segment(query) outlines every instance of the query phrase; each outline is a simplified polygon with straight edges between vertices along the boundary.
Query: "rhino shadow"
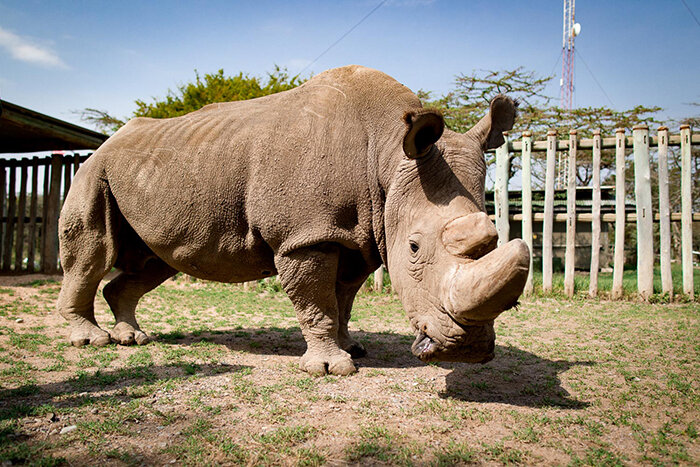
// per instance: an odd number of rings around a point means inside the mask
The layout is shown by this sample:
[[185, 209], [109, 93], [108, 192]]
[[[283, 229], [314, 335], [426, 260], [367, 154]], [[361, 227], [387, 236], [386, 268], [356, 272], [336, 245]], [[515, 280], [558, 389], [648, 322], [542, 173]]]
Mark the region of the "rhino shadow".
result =
[[[134, 399], [148, 397], [148, 392], [139, 392], [140, 387], [159, 381], [185, 380], [194, 374], [201, 376], [213, 376], [226, 373], [234, 373], [250, 367], [241, 365], [222, 364], [198, 364], [144, 365], [106, 370], [98, 370], [93, 373], [83, 373], [69, 379], [45, 384], [27, 384], [17, 388], [0, 390], [0, 420], [16, 419], [28, 416], [42, 416], [55, 411], [59, 422], [61, 409], [73, 408], [108, 400], [113, 401], [128, 402]], [[47, 405], [47, 396], [61, 399]], [[93, 394], [110, 390], [109, 394]]]
[[[551, 360], [511, 346], [496, 345], [495, 358], [487, 364], [477, 364], [445, 362], [433, 364], [452, 371], [446, 376], [446, 389], [440, 393], [441, 397], [473, 402], [491, 402], [530, 407], [554, 407], [572, 409], [581, 409], [587, 407], [589, 403], [576, 400], [562, 387], [559, 375], [571, 368], [581, 365], [590, 366], [596, 362]], [[301, 356], [307, 348], [299, 327], [285, 328], [245, 328], [228, 331], [219, 331], [196, 333], [171, 333], [157, 335], [160, 342], [176, 345], [190, 345], [203, 340], [225, 346], [231, 350], [263, 355]], [[357, 331], [351, 333], [352, 337], [363, 344], [369, 356], [354, 360], [358, 368], [409, 368], [422, 367], [427, 365], [411, 354], [410, 347], [414, 337], [392, 332], [375, 332]]]
[[[240, 351], [262, 355], [302, 356], [306, 349], [306, 343], [298, 325], [286, 328], [273, 327], [261, 328], [242, 328], [234, 329], [184, 333], [177, 331], [166, 333], [158, 333], [154, 336], [160, 343], [176, 345], [191, 345], [201, 341], [205, 341], [224, 346], [233, 351]], [[410, 349], [415, 337], [392, 332], [373, 332], [357, 331], [351, 332], [351, 336], [365, 346], [368, 356], [354, 360], [358, 367], [383, 368], [399, 368], [424, 366], [425, 364], [412, 355]]]
[[484, 365], [474, 365], [458, 364], [453, 366], [453, 371], [446, 376], [446, 389], [439, 395], [443, 398], [449, 398], [472, 402], [497, 403], [538, 408], [543, 407], [554, 407], [566, 409], [582, 409], [588, 407], [589, 403], [573, 399], [567, 390], [562, 387], [560, 375], [569, 369], [580, 365], [591, 366], [596, 362], [581, 361], [550, 360], [514, 347], [497, 345], [495, 350], [496, 356], [492, 361]]

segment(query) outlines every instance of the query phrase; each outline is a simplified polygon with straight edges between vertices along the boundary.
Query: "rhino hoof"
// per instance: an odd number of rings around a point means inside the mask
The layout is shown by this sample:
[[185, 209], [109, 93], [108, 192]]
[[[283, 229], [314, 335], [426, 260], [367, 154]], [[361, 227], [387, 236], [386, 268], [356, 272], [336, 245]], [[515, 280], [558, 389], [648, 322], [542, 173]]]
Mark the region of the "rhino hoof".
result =
[[98, 347], [104, 346], [110, 343], [110, 339], [109, 334], [98, 327], [91, 324], [92, 325], [79, 327], [72, 332], [69, 339], [72, 345], [76, 347], [81, 347], [89, 344]]
[[90, 339], [90, 344], [97, 347], [103, 347], [111, 343], [111, 340], [109, 334], [105, 332], [103, 335], [100, 335]]
[[143, 332], [139, 329], [136, 329], [128, 323], [121, 322], [114, 326], [114, 327], [110, 333], [112, 341], [122, 345], [134, 345], [132, 344], [144, 345], [150, 342], [150, 338]]
[[356, 368], [348, 353], [342, 352], [343, 355], [339, 355], [331, 357], [325, 356], [311, 355], [307, 353], [300, 359], [300, 367], [309, 374], [316, 376], [322, 376], [328, 374], [344, 376], [355, 372]]

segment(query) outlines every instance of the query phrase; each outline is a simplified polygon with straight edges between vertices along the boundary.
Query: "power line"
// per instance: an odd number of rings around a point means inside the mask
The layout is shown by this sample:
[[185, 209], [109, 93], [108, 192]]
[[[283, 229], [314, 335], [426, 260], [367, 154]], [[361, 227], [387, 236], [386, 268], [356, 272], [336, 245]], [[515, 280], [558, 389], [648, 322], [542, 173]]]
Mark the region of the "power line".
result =
[[688, 5], [685, 0], [681, 0], [681, 1], [689, 12], [695, 21], [698, 25], [700, 28], [700, 22]]
[[562, 55], [560, 52], [558, 55], [558, 57], [548, 76], [553, 76], [556, 69], [561, 59]]
[[323, 56], [346, 37], [384, 4], [385, 4], [387, 0], [383, 0], [359, 21], [329, 46], [321, 53], [310, 63], [305, 67], [298, 73], [300, 75], [314, 64]]
[[614, 104], [600, 83], [597, 79], [592, 71], [583, 58], [578, 50], [574, 51], [579, 58], [580, 58], [584, 65], [591, 75], [593, 79], [610, 103], [613, 108]]

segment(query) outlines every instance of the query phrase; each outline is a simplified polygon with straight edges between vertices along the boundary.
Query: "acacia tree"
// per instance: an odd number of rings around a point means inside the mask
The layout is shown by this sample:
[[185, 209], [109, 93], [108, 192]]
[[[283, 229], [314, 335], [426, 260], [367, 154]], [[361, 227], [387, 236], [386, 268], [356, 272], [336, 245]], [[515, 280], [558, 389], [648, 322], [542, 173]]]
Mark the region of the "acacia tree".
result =
[[[275, 70], [267, 74], [266, 80], [245, 74], [241, 72], [233, 76], [225, 76], [223, 68], [214, 73], [205, 74], [202, 78], [195, 69], [195, 81], [178, 86], [175, 90], [169, 90], [164, 98], [153, 98], [149, 101], [139, 99], [135, 101], [137, 107], [131, 117], [141, 117], [166, 118], [179, 116], [197, 110], [210, 103], [244, 100], [268, 95], [294, 88], [306, 81], [298, 76], [291, 76], [282, 68], [275, 66]], [[100, 129], [103, 133], [112, 134], [125, 124], [128, 118], [120, 118], [110, 115], [107, 111], [91, 108], [87, 108], [80, 112], [82, 120], [91, 123]]]
[[[580, 137], [590, 137], [596, 128], [605, 134], [612, 134], [616, 128], [624, 128], [630, 131], [634, 126], [642, 123], [651, 124], [659, 123], [655, 116], [662, 108], [639, 106], [627, 110], [619, 111], [605, 107], [585, 107], [568, 110], [552, 105], [552, 99], [543, 92], [553, 76], [541, 77], [535, 73], [520, 67], [515, 69], [498, 71], [482, 70], [458, 76], [455, 80], [455, 88], [450, 92], [437, 99], [432, 99], [429, 92], [420, 91], [419, 96], [426, 106], [438, 108], [443, 112], [448, 128], [461, 132], [468, 131], [488, 110], [490, 101], [496, 94], [505, 93], [519, 101], [519, 115], [510, 137], [517, 139], [524, 130], [532, 131], [534, 137], [543, 137], [550, 130], [554, 130], [563, 138], [567, 137], [570, 129], [577, 129]], [[577, 160], [579, 185], [588, 185], [592, 177], [591, 156], [586, 152]], [[543, 186], [544, 180], [544, 154], [533, 153], [533, 178]], [[603, 151], [601, 162], [602, 169], [611, 169], [614, 165], [614, 151]], [[518, 158], [514, 157], [511, 166], [511, 177], [520, 169]]]

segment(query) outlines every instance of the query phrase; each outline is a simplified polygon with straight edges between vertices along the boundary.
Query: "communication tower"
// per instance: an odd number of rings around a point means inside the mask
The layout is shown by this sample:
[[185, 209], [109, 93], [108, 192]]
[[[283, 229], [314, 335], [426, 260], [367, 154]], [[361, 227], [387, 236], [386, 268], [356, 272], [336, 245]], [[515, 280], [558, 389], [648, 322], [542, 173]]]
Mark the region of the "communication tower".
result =
[[[580, 24], [575, 22], [575, 0], [563, 0], [563, 31], [562, 54], [562, 72], [560, 81], [561, 95], [561, 100], [560, 107], [565, 110], [571, 110], [573, 106], [574, 82], [574, 72], [575, 38], [580, 32], [581, 28]], [[559, 189], [566, 186], [568, 173], [568, 158], [560, 155], [558, 167], [556, 183]]]
[[561, 90], [561, 108], [571, 111], [573, 103], [574, 83], [574, 66], [575, 44], [575, 37], [580, 34], [581, 26], [575, 22], [575, 0], [563, 0], [563, 31], [562, 54], [562, 73], [560, 82]]

